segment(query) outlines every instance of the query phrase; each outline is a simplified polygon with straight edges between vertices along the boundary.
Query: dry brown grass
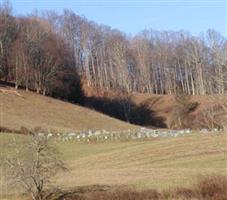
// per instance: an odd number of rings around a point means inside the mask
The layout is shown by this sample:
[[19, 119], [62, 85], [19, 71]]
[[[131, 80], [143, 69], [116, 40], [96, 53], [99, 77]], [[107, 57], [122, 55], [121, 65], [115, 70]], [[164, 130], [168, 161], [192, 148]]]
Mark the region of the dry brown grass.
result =
[[[83, 107], [75, 105], [47, 97], [44, 97], [31, 92], [26, 92], [22, 90], [15, 90], [12, 88], [0, 86], [0, 114], [1, 116], [0, 127], [11, 129], [16, 131], [23, 127], [30, 128], [41, 127], [46, 130], [51, 129], [59, 131], [67, 131], [87, 129], [99, 129], [114, 130], [137, 129], [138, 127], [110, 117]], [[134, 94], [133, 97], [133, 101], [138, 105], [146, 104], [156, 117], [162, 119], [162, 123], [167, 125], [167, 128], [171, 126], [174, 113], [175, 104], [176, 102], [174, 96], [168, 95]], [[193, 102], [198, 102], [199, 104], [198, 108], [187, 116], [185, 123], [187, 127], [197, 127], [202, 124], [195, 121], [196, 117], [200, 113], [216, 98], [213, 96], [195, 96], [191, 98]], [[223, 101], [227, 101], [227, 97], [223, 95]], [[115, 98], [113, 95], [108, 98]]]
[[[97, 188], [96, 186], [84, 187], [84, 189], [75, 189], [74, 192], [69, 192], [65, 191], [64, 199], [67, 200], [168, 200], [166, 199], [173, 200], [227, 200], [227, 177], [218, 175], [211, 175], [200, 179], [195, 183], [194, 187], [190, 187], [186, 188], [182, 187], [175, 188], [171, 188], [167, 191], [163, 191], [152, 189], [145, 190], [139, 191], [134, 188], [120, 187], [116, 188], [114, 187], [110, 187], [105, 189], [104, 190], [105, 186], [101, 186]], [[57, 198], [54, 200], [59, 200], [62, 198]]]
[[211, 176], [200, 178], [199, 182], [195, 185], [195, 190], [198, 195], [202, 198], [208, 200], [226, 200], [227, 198], [227, 178], [223, 176], [217, 175], [211, 175]]
[[[202, 119], [204, 111], [216, 104], [222, 104], [227, 101], [227, 95], [203, 95], [187, 96], [187, 98], [190, 98], [191, 106], [194, 105], [194, 109], [190, 110], [190, 112], [186, 113], [182, 120], [182, 127], [176, 124], [175, 120], [176, 116], [176, 110], [179, 106], [179, 102], [176, 100], [175, 95], [157, 95], [151, 94], [133, 93], [132, 98], [132, 103], [139, 107], [145, 105], [147, 112], [149, 111], [155, 117], [149, 121], [149, 125], [171, 128], [181, 128], [183, 127], [188, 128], [193, 128], [209, 127], [210, 125], [203, 122], [202, 123], [203, 119]], [[116, 99], [117, 93], [113, 91], [98, 91], [94, 88], [84, 88], [88, 97], [98, 97], [98, 98], [102, 97], [112, 100]], [[226, 121], [227, 117], [227, 113], [220, 112], [220, 116], [216, 116], [218, 121]], [[156, 122], [159, 121], [159, 123]]]
[[60, 186], [69, 187], [72, 185], [91, 185], [95, 184], [108, 185], [132, 185], [138, 188], [147, 189], [151, 188], [158, 189], [167, 189], [170, 187], [187, 187], [191, 185], [195, 182], [198, 175], [208, 175], [214, 173], [218, 173], [227, 175], [227, 134], [193, 134], [187, 136], [175, 138], [168, 138], [156, 139], [151, 141], [123, 142], [112, 142], [93, 144], [59, 144], [59, 147], [68, 163], [71, 171], [67, 174], [59, 175], [56, 184]]
[[150, 190], [139, 192], [134, 190], [130, 190], [118, 189], [118, 190], [107, 192], [95, 192], [78, 198], [78, 199], [85, 200], [153, 200], [157, 199], [156, 200], [160, 199], [161, 195], [160, 193], [155, 190]]
[[145, 190], [139, 191], [135, 189], [122, 187], [115, 189], [111, 189], [100, 191], [89, 191], [78, 193], [74, 196], [66, 196], [65, 200], [168, 200], [166, 199], [173, 200], [227, 200], [227, 177], [218, 175], [209, 175], [211, 176], [201, 178], [195, 183], [194, 187], [190, 187], [186, 188], [182, 187], [175, 188], [171, 188], [167, 191], [160, 191], [152, 189]]
[[91, 110], [86, 108], [68, 103], [48, 97], [41, 96], [31, 92], [26, 92], [22, 90], [17, 90], [17, 91], [12, 88], [0, 88], [0, 126], [14, 130], [20, 130], [21, 127], [25, 127], [31, 129], [37, 127], [41, 127], [45, 130], [52, 129], [56, 131], [72, 131], [88, 129], [97, 129], [116, 130], [137, 129], [138, 127], [121, 121]]
[[[162, 199], [176, 199], [180, 200], [184, 199], [215, 200], [226, 200], [226, 195], [227, 179], [221, 175], [227, 175], [227, 134], [196, 134], [175, 138], [163, 138], [150, 141], [118, 142], [106, 142], [93, 144], [69, 142], [65, 143], [56, 143], [59, 149], [62, 153], [63, 159], [68, 163], [70, 172], [61, 174], [54, 180], [54, 186], [60, 188], [67, 192], [71, 187], [97, 185], [107, 185], [116, 187], [121, 189], [116, 192], [112, 190], [107, 193], [95, 189], [87, 193], [80, 189], [86, 196], [89, 200], [108, 199], [125, 200], [136, 197], [140, 199], [147, 196], [156, 194], [161, 195]], [[0, 141], [6, 141], [13, 135], [0, 134]], [[23, 143], [27, 136], [21, 136], [16, 135]], [[210, 176], [210, 174], [220, 174], [219, 176]], [[87, 200], [84, 195], [81, 200]], [[127, 189], [125, 186], [133, 189]], [[77, 200], [77, 196], [73, 198]], [[198, 179], [198, 176], [203, 177]], [[97, 197], [97, 199], [92, 198]]]
[[[146, 94], [134, 93], [133, 98], [134, 102], [139, 105], [140, 104], [146, 103], [150, 109], [154, 111], [158, 117], [161, 117], [166, 120], [164, 121], [167, 126], [167, 127], [171, 127], [172, 121], [174, 117], [175, 113], [176, 105], [177, 103], [174, 95], [158, 95]], [[217, 101], [222, 103], [227, 102], [227, 95], [219, 96], [221, 95], [198, 95], [194, 96], [190, 96], [190, 101], [194, 103], [198, 103], [198, 107], [192, 112], [188, 113], [188, 114], [185, 119], [184, 123], [186, 127], [195, 128], [200, 128], [200, 127], [205, 125], [206, 127], [206, 124], [202, 124], [198, 121], [200, 116], [204, 111], [212, 105], [213, 105], [218, 102]], [[222, 113], [222, 119], [226, 119], [227, 116]]]

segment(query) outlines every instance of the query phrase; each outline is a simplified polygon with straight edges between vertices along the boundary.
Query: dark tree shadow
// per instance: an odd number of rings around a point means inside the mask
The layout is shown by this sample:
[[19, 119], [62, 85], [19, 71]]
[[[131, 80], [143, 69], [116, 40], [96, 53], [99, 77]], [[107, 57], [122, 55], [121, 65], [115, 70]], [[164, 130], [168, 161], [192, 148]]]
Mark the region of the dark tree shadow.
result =
[[96, 110], [112, 117], [134, 124], [144, 126], [153, 126], [161, 128], [165, 128], [167, 127], [165, 123], [165, 118], [158, 116], [157, 116], [155, 112], [149, 108], [148, 103], [148, 102], [138, 105], [133, 102], [130, 98], [115, 98], [111, 99], [106, 97], [85, 97], [85, 105], [88, 107]]
[[8, 87], [15, 87], [15, 84], [10, 82], [5, 82], [7, 81], [0, 80], [0, 87], [5, 87], [3, 88]]

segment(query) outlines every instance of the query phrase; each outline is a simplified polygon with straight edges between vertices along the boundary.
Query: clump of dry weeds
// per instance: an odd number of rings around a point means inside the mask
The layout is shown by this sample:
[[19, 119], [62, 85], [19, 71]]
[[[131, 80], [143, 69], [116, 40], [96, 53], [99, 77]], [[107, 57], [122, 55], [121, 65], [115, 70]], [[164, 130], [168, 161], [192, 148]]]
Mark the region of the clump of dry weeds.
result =
[[206, 177], [202, 177], [195, 186], [195, 190], [199, 197], [203, 199], [210, 200], [226, 200], [227, 198], [227, 177], [219, 175], [211, 175], [213, 176]]

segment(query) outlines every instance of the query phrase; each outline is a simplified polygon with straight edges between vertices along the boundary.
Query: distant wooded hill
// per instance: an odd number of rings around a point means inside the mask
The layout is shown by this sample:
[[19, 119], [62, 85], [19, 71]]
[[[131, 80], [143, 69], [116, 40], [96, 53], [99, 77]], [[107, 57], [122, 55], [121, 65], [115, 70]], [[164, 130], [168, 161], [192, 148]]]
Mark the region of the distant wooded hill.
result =
[[0, 80], [11, 82], [15, 83], [16, 88], [21, 86], [27, 89], [35, 90], [39, 93], [46, 94], [65, 99], [75, 102], [82, 101], [81, 80], [85, 85], [101, 88], [131, 92], [136, 92], [160, 94], [174, 94], [181, 93], [193, 95], [214, 94], [224, 94], [227, 90], [227, 40], [218, 33], [212, 30], [208, 30], [204, 37], [195, 37], [186, 32], [180, 31], [180, 32], [145, 30], [133, 37], [127, 37], [125, 34], [106, 26], [97, 24], [77, 15], [70, 10], [66, 10], [60, 15], [52, 11], [46, 11], [42, 16], [38, 15], [31, 15], [20, 17], [12, 16], [10, 4], [4, 3], [0, 5]]

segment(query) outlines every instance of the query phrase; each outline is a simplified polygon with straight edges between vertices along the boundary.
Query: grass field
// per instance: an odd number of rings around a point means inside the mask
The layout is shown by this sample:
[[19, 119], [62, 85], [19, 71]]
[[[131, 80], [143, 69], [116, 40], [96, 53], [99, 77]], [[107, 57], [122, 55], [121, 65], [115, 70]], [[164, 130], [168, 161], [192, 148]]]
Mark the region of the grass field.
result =
[[183, 186], [187, 186], [193, 183], [197, 176], [210, 174], [214, 173], [227, 174], [227, 136], [223, 134], [219, 135], [195, 135], [173, 138], [164, 138], [151, 141], [137, 142], [128, 142], [93, 144], [72, 144], [68, 145], [60, 144], [58, 145], [62, 152], [64, 158], [68, 161], [71, 171], [69, 174], [65, 174], [64, 179], [60, 175], [57, 180], [57, 184], [64, 183], [64, 186], [80, 185], [101, 184], [121, 185], [122, 184], [135, 186], [142, 189], [151, 188], [165, 189], [170, 187]]
[[[63, 188], [68, 188], [78, 186], [98, 184], [105, 185], [122, 185], [133, 186], [139, 189], [147, 189], [152, 188], [160, 190], [181, 186], [186, 187], [191, 186], [200, 175], [220, 174], [227, 175], [227, 134], [193, 134], [191, 135], [175, 138], [167, 138], [155, 139], [151, 141], [112, 142], [98, 143], [89, 144], [85, 143], [69, 142], [65, 143], [61, 142], [55, 143], [60, 152], [62, 157], [68, 165], [70, 171], [63, 174], [59, 174], [54, 181], [55, 186]], [[12, 135], [7, 135], [1, 134], [0, 139], [2, 144], [12, 139]], [[27, 138], [24, 136], [15, 136], [23, 142]]]

